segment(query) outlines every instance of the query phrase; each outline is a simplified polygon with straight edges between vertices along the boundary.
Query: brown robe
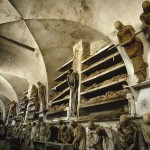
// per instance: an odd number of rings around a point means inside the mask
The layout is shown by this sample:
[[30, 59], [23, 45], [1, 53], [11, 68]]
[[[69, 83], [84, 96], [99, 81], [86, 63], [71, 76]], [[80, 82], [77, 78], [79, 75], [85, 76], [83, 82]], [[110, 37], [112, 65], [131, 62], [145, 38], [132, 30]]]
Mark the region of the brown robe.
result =
[[146, 68], [147, 65], [146, 64], [143, 59], [143, 44], [141, 40], [135, 36], [134, 29], [131, 25], [126, 25], [128, 26], [123, 26], [123, 29], [117, 33], [118, 39], [121, 46], [123, 46], [127, 54], [131, 60], [132, 61], [135, 73], [140, 71]]
[[85, 129], [82, 125], [78, 124], [77, 125], [76, 127], [72, 129], [73, 131], [74, 139], [73, 143], [74, 142], [76, 150], [86, 150], [86, 134]]
[[71, 90], [71, 116], [75, 116], [77, 113], [78, 98], [78, 91], [79, 81], [79, 77], [77, 73], [72, 72], [71, 74], [67, 76], [68, 84]]
[[138, 150], [138, 129], [135, 123], [129, 121], [127, 122], [125, 123], [127, 124], [118, 124], [117, 129], [119, 135], [119, 139], [121, 146], [121, 150]]
[[31, 93], [30, 98], [32, 98], [34, 103], [35, 109], [35, 111], [39, 111], [39, 107], [38, 96], [38, 88], [35, 86], [33, 86], [31, 90]]
[[150, 150], [150, 125], [143, 123], [142, 125], [141, 123], [141, 128], [144, 139], [148, 146], [148, 150]]
[[44, 111], [46, 108], [46, 90], [44, 85], [42, 83], [39, 87], [39, 91], [38, 92], [40, 101], [42, 102], [42, 107]]
[[89, 130], [88, 134], [89, 140], [88, 138], [90, 149], [93, 150], [103, 150], [102, 142], [101, 137], [94, 131], [96, 130]]
[[71, 128], [70, 128], [65, 125], [63, 125], [62, 128], [60, 135], [60, 141], [65, 144], [71, 144], [73, 139], [72, 133], [71, 132]]

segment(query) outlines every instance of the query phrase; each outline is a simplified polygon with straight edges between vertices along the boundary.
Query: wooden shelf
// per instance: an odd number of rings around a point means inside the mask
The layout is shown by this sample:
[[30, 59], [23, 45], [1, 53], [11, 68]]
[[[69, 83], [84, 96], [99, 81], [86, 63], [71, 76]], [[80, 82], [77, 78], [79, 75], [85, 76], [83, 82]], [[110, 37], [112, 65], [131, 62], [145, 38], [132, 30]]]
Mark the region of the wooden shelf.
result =
[[49, 104], [54, 104], [68, 100], [69, 100], [69, 97], [65, 97], [67, 98], [64, 98], [50, 102]]
[[101, 121], [99, 122], [106, 121], [117, 121], [118, 120], [119, 121], [120, 116], [126, 114], [130, 115], [129, 114], [129, 113], [123, 111], [119, 112], [120, 111], [116, 112], [115, 113], [112, 109], [112, 111], [107, 113], [107, 112], [101, 114], [100, 112], [98, 115], [91, 115], [85, 116], [87, 115], [78, 117], [78, 122], [84, 121], [88, 122], [86, 121], [92, 121], [90, 120], [97, 121]]
[[88, 105], [84, 104], [80, 104], [79, 107], [80, 108], [84, 108], [96, 106], [109, 103], [113, 103], [113, 102], [126, 100], [126, 96], [122, 97], [121, 97], [117, 99], [118, 98], [113, 98], [109, 100], [104, 101], [93, 104], [86, 104]]
[[67, 78], [67, 71], [66, 71], [54, 79], [54, 81], [61, 81]]
[[[88, 94], [88, 95], [92, 93], [98, 92], [103, 89], [108, 88], [110, 89], [110, 87], [114, 88], [114, 86], [116, 86], [117, 84], [117, 86], [122, 83], [126, 81], [126, 78], [122, 78], [124, 79], [121, 79], [117, 81], [112, 82], [105, 85], [100, 86], [92, 89], [88, 91], [83, 92], [79, 95], [84, 95]], [[104, 91], [103, 90], [103, 92], [104, 92]]]
[[[72, 69], [73, 59], [71, 59], [62, 66], [56, 70], [62, 72], [61, 74], [56, 77], [55, 77], [54, 81], [60, 82], [55, 86], [50, 89], [52, 90], [54, 94], [52, 95], [51, 96], [50, 100], [51, 100], [48, 104], [48, 106], [52, 106], [51, 107], [51, 112], [47, 112], [46, 115], [46, 119], [48, 120], [52, 120], [52, 121], [57, 118], [57, 119], [59, 118], [63, 119], [61, 118], [68, 118], [69, 114], [69, 112], [67, 108], [64, 107], [66, 107], [66, 104], [68, 108], [68, 104], [70, 101], [69, 102], [70, 96], [70, 88], [68, 84], [67, 77], [68, 71], [71, 67]], [[60, 106], [62, 105], [65, 104], [65, 106], [63, 107]], [[56, 111], [58, 110], [59, 110], [59, 108], [61, 108], [62, 108], [60, 111]], [[57, 105], [59, 107], [58, 109], [57, 109]], [[56, 112], [52, 112], [52, 110], [53, 110]], [[64, 108], [66, 109], [62, 110]], [[54, 107], [53, 109], [52, 108], [53, 107]], [[56, 107], [56, 109], [54, 108]]]
[[98, 70], [102, 69], [103, 68], [107, 68], [115, 64], [120, 62], [121, 60], [121, 55], [120, 57], [119, 52], [116, 52], [114, 53], [102, 60], [101, 60], [96, 63], [95, 63], [86, 69], [85, 69], [80, 73], [86, 74], [90, 74], [90, 73], [95, 71]]
[[93, 55], [82, 61], [82, 64], [90, 64], [95, 62], [107, 56], [112, 53], [115, 49], [115, 48], [111, 50], [107, 50], [107, 51], [105, 50], [113, 46], [113, 43], [111, 43], [109, 44], [108, 45], [104, 47], [99, 51]]
[[58, 69], [56, 70], [59, 71], [67, 71], [65, 70], [72, 66], [73, 59], [72, 59], [66, 63], [61, 67]]
[[[80, 108], [79, 111], [79, 116], [82, 117], [94, 117], [95, 115], [96, 119], [99, 115], [100, 116], [102, 117], [102, 116], [107, 119], [110, 117], [111, 119], [111, 116], [114, 112], [114, 114], [118, 113], [116, 114], [120, 113], [119, 114], [125, 111], [125, 106], [129, 105], [128, 104], [128, 100], [126, 99], [122, 100], [113, 102], [111, 102], [110, 106], [107, 102], [107, 104], [96, 105], [93, 107], [88, 107]], [[107, 113], [108, 115], [108, 116], [106, 115]]]
[[47, 112], [47, 115], [50, 115], [62, 112], [70, 110], [69, 109], [69, 107], [67, 107], [63, 110], [62, 110], [54, 112]]
[[140, 83], [127, 86], [125, 87], [130, 87], [134, 88], [139, 89], [150, 87], [150, 80], [146, 80], [146, 81]]
[[60, 94], [55, 97], [56, 98], [52, 100], [54, 101], [57, 100], [62, 97], [68, 92], [70, 91], [70, 88], [68, 88], [66, 89], [60, 93]]
[[[110, 78], [117, 74], [118, 74], [119, 70], [120, 70], [121, 73], [124, 73], [126, 70], [124, 63], [120, 63], [115, 65], [114, 66], [109, 68], [103, 72], [90, 78], [86, 79], [80, 82], [83, 84], [87, 83], [88, 82], [93, 83], [97, 81], [99, 82], [100, 81], [104, 81], [102, 80], [106, 79], [106, 75], [107, 73], [109, 78], [110, 76]], [[125, 71], [122, 70], [123, 66], [125, 69]], [[100, 80], [97, 79], [100, 78]]]
[[59, 91], [67, 87], [68, 85], [67, 79], [65, 80], [57, 85], [57, 86], [54, 87], [50, 90], [58, 90]]

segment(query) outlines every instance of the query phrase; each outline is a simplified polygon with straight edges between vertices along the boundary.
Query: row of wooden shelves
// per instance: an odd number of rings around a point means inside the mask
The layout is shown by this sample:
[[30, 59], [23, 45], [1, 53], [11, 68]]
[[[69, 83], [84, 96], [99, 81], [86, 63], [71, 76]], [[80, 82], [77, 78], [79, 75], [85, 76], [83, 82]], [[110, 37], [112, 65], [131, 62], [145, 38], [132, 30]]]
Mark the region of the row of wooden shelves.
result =
[[[81, 59], [76, 58], [76, 61], [82, 61], [76, 63], [81, 64], [81, 70], [78, 72], [80, 77], [79, 84], [79, 89], [78, 110], [78, 114], [76, 117], [80, 120], [86, 120], [89, 116], [94, 117], [98, 116], [99, 118], [103, 117], [99, 115], [109, 116], [112, 111], [115, 119], [117, 115], [125, 113], [130, 113], [123, 107], [128, 107], [128, 100], [125, 95], [130, 91], [122, 92], [124, 85], [128, 86], [126, 80], [127, 75], [127, 71], [124, 63], [121, 56], [116, 48], [111, 43], [106, 46], [93, 55], [83, 60], [84, 57]], [[49, 112], [47, 112], [46, 117], [47, 121], [52, 121], [61, 119], [65, 119], [70, 117], [71, 95], [70, 90], [68, 86], [67, 79], [67, 69], [71, 68], [74, 60], [70, 60], [60, 68], [56, 70], [62, 73], [54, 79], [58, 84], [51, 89], [56, 93], [50, 101], [49, 104]], [[66, 106], [66, 108], [58, 110], [53, 108], [61, 106]], [[112, 93], [118, 93], [114, 96], [110, 97], [106, 95]], [[107, 96], [103, 100], [102, 96]], [[120, 92], [122, 94], [118, 94]]]
[[82, 61], [81, 72], [80, 95], [78, 110], [78, 116], [79, 120], [85, 120], [89, 118], [91, 115], [91, 118], [98, 116], [102, 118], [103, 115], [106, 116], [105, 114], [109, 114], [108, 117], [111, 113], [112, 112], [116, 112], [114, 111], [119, 110], [118, 113], [120, 113], [119, 111], [123, 111], [126, 113], [128, 113], [123, 110], [123, 107], [128, 107], [128, 100], [126, 97], [126, 93], [124, 93], [124, 95], [108, 96], [107, 98], [107, 95], [115, 93], [120, 92], [123, 90], [123, 85], [127, 85], [126, 79], [127, 75], [127, 71], [124, 63], [121, 56], [116, 48], [114, 48], [112, 44], [110, 44], [105, 47], [92, 56]]
[[70, 90], [68, 86], [67, 77], [67, 70], [71, 68], [72, 67], [73, 59], [61, 66], [63, 67], [61, 67], [56, 70], [59, 71], [61, 74], [57, 76], [57, 77], [53, 80], [57, 82], [57, 85], [52, 88], [51, 90], [55, 93], [50, 100], [48, 106], [49, 104], [49, 108], [47, 113], [46, 114], [46, 120], [49, 121], [53, 121], [61, 119], [65, 120], [65, 119], [69, 117], [69, 113], [70, 97]]

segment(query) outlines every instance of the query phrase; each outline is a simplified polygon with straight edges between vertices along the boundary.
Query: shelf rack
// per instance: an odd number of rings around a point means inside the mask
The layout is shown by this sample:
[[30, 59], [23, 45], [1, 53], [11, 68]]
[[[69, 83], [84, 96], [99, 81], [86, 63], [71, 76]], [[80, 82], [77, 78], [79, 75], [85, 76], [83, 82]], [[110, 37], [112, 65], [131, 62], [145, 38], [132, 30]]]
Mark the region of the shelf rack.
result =
[[[126, 80], [127, 71], [124, 63], [120, 54], [114, 45], [111, 43], [101, 49], [93, 55], [87, 58], [83, 57], [87, 51], [83, 43], [79, 42], [78, 49], [77, 53], [75, 51], [76, 45], [73, 50], [74, 54], [73, 59], [69, 61], [56, 70], [61, 73], [53, 80], [58, 83], [51, 89], [55, 94], [56, 96], [50, 100], [49, 105], [51, 107], [59, 106], [63, 104], [68, 104], [69, 102], [69, 107], [65, 108], [65, 109], [60, 111], [50, 112], [50, 109], [46, 114], [46, 122], [52, 121], [51, 122], [57, 121], [60, 119], [65, 120], [69, 118], [70, 116], [71, 96], [70, 90], [68, 86], [67, 79], [67, 70], [72, 67], [73, 63], [76, 70], [79, 74], [80, 79], [79, 82], [79, 93], [78, 109], [77, 107], [78, 114], [76, 120], [78, 121], [82, 120], [83, 122], [85, 118], [94, 116], [95, 117], [101, 115], [99, 114], [104, 114], [106, 120], [110, 117], [111, 111], [114, 115], [114, 120], [119, 118], [119, 115], [126, 113], [123, 108], [128, 104], [128, 100], [126, 95], [127, 93], [119, 94], [113, 97], [109, 97], [102, 100], [98, 99], [97, 102], [91, 101], [97, 97], [100, 97], [106, 94], [106, 95], [110, 92], [118, 92], [123, 90], [123, 85], [128, 86]], [[84, 103], [81, 103], [83, 99], [88, 100]], [[81, 51], [79, 50], [81, 45], [83, 46]], [[80, 64], [79, 68], [74, 64]], [[121, 77], [116, 79], [113, 78], [117, 76]], [[125, 75], [123, 77], [120, 75]], [[117, 112], [117, 114], [114, 113]]]
[[[68, 85], [67, 78], [67, 70], [71, 68], [72, 67], [73, 59], [71, 59], [59, 68], [56, 70], [62, 73], [53, 80], [59, 83], [50, 90], [54, 91], [52, 92], [55, 93], [52, 99], [51, 98], [48, 104], [49, 106], [53, 106], [58, 105], [70, 103], [70, 89]], [[46, 117], [47, 121], [50, 121], [51, 118], [52, 122], [54, 120], [59, 120], [60, 118], [63, 119], [67, 118], [69, 115], [69, 107], [63, 110], [64, 111], [55, 112], [51, 113], [53, 112], [48, 112], [46, 113]], [[52, 117], [53, 116], [55, 117]]]
[[86, 79], [82, 79], [81, 83], [84, 84], [90, 84], [94, 82], [101, 82], [105, 79], [108, 79], [113, 77], [114, 76], [118, 75], [118, 73], [126, 73], [126, 69], [124, 63], [119, 63], [111, 67], [96, 75], [92, 77]]
[[51, 89], [52, 90], [61, 91], [62, 90], [68, 86], [67, 79], [65, 79], [65, 80], [61, 82], [56, 86]]
[[[78, 116], [79, 120], [81, 120], [89, 116], [93, 116], [93, 117], [104, 113], [104, 114], [118, 110], [120, 110], [124, 109], [125, 105], [128, 105], [128, 99], [126, 98], [126, 94], [121, 96], [108, 99], [101, 101], [96, 102], [94, 101], [88, 103], [88, 99], [94, 99], [98, 96], [100, 96], [110, 91], [113, 92], [119, 91], [123, 89], [123, 85], [127, 85], [126, 78], [126, 77], [121, 78], [115, 81], [112, 80], [110, 83], [106, 82], [106, 83], [104, 82], [115, 77], [116, 76], [123, 74], [127, 75], [127, 71], [124, 63], [120, 54], [116, 48], [115, 47], [114, 48], [112, 43], [111, 43], [106, 46], [93, 55], [86, 59], [81, 62], [82, 66], [81, 67], [81, 72], [80, 93], [80, 98], [78, 108]], [[87, 99], [87, 103], [81, 103], [82, 98], [83, 99]], [[94, 84], [94, 87], [90, 87], [93, 86]], [[105, 84], [100, 84], [103, 83]]]
[[108, 91], [108, 88], [110, 90], [114, 88], [117, 89], [118, 88], [122, 88], [120, 87], [124, 84], [122, 83], [126, 83], [125, 80], [126, 82], [126, 78], [122, 79], [121, 79], [117, 81], [114, 81], [110, 83], [97, 87], [92, 89], [88, 91], [81, 92], [80, 94], [83, 95], [88, 95], [98, 92], [99, 93], [103, 93], [107, 91]]
[[120, 62], [121, 58], [121, 55], [120, 57], [119, 52], [116, 52], [112, 54], [111, 55], [106, 57], [106, 58], [101, 60], [96, 63], [95, 63], [89, 67], [83, 70], [82, 73], [87, 74], [97, 70], [97, 69], [100, 70], [98, 69], [103, 68], [109, 67], [109, 66], [118, 63], [116, 62]]
[[66, 95], [69, 94], [69, 90], [70, 92], [69, 88], [67, 88], [64, 90], [53, 99], [53, 101], [61, 99]]
[[49, 112], [46, 114], [46, 118], [47, 122], [48, 120], [54, 122], [54, 121], [58, 121], [59, 119], [64, 120], [70, 119], [69, 118], [69, 107], [67, 107], [64, 109], [59, 111], [53, 112]]
[[92, 104], [81, 104], [80, 103], [79, 108], [83, 108], [88, 107], [96, 106], [109, 103], [118, 101], [122, 101], [126, 99], [126, 97], [124, 96], [120, 97], [117, 98], [116, 96], [116, 98], [108, 99], [104, 101], [99, 102]]
[[108, 44], [108, 45], [104, 47], [96, 53], [93, 55], [89, 57], [81, 62], [83, 64], [88, 64], [88, 65], [92, 63], [92, 64], [96, 62], [97, 61], [98, 61], [103, 58], [108, 56], [108, 54], [112, 53], [117, 50], [115, 49], [108, 50], [112, 47], [113, 47], [113, 43], [112, 43]]
[[64, 98], [50, 102], [49, 101], [49, 105], [52, 104], [56, 104], [61, 103], [65, 101], [69, 101], [69, 97], [65, 97], [67, 98]]

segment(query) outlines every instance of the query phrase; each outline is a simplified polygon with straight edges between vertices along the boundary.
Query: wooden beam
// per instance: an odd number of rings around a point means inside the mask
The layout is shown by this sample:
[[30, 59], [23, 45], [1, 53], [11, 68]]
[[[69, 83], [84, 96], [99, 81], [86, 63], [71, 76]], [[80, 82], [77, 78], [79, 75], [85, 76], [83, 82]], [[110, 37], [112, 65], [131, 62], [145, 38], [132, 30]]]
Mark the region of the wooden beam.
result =
[[35, 51], [35, 48], [31, 47], [16, 41], [1, 35], [0, 34], [0, 38], [12, 43], [24, 48], [29, 50], [33, 52]]

